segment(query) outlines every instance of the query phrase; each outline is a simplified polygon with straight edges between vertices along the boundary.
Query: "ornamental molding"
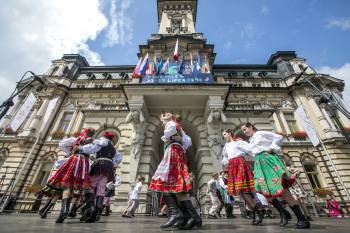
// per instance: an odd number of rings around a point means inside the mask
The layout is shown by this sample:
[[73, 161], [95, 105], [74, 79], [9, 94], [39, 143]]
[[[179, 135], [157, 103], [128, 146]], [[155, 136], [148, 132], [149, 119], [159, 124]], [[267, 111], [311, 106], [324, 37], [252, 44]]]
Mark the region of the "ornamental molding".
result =
[[4, 147], [0, 149], [0, 158], [6, 160], [9, 156], [10, 150], [7, 148]]
[[301, 162], [303, 165], [308, 164], [318, 165], [317, 158], [312, 155], [307, 153], [303, 153], [300, 158]]

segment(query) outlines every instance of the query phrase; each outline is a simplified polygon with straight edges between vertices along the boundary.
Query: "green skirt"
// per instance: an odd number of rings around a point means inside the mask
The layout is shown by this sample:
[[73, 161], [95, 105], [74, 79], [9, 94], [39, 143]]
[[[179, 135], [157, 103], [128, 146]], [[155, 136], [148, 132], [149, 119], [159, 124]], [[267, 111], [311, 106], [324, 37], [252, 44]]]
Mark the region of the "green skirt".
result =
[[266, 197], [274, 197], [279, 196], [284, 193], [285, 190], [293, 185], [295, 181], [295, 179], [286, 168], [279, 158], [277, 154], [270, 154], [264, 151], [255, 156], [254, 177], [254, 181], [255, 191], [262, 194]]

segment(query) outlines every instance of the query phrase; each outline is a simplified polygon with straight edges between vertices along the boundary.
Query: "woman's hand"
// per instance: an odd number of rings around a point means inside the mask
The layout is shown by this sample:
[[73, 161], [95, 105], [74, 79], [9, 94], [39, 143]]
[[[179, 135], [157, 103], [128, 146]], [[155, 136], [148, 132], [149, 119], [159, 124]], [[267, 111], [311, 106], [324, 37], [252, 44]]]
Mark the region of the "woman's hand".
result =
[[173, 141], [174, 140], [170, 140], [164, 143], [167, 145], [170, 145]]
[[172, 136], [171, 138], [176, 141], [181, 142], [183, 141], [181, 140], [183, 140], [181, 136], [177, 135], [176, 136]]
[[274, 150], [270, 148], [269, 148], [265, 150], [269, 153], [270, 153]]
[[77, 145], [75, 145], [73, 150], [75, 151], [79, 151], [79, 146]]
[[225, 164], [228, 165], [228, 161], [226, 161]]

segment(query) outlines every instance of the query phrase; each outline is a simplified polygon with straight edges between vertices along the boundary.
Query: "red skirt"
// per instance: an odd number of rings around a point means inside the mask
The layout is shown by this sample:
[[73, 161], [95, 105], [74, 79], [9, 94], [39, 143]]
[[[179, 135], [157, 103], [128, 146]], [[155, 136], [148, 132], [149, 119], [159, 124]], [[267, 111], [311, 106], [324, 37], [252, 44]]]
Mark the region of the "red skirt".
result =
[[182, 192], [185, 193], [189, 193], [192, 191], [191, 184], [189, 177], [189, 171], [186, 157], [185, 153], [183, 149], [180, 145], [174, 144], [170, 147], [172, 151], [170, 161], [170, 169], [167, 180], [164, 182], [160, 179], [154, 180], [153, 178], [149, 187], [149, 190], [156, 192], [169, 193], [178, 193]]
[[251, 193], [255, 191], [254, 184], [254, 176], [253, 171], [248, 162], [242, 157], [237, 157], [230, 160], [229, 159], [228, 166], [229, 177], [228, 180], [228, 195], [239, 195], [243, 193]]
[[[61, 168], [48, 180], [46, 185], [51, 188], [55, 191], [59, 191], [61, 192], [66, 189], [70, 189], [74, 191], [78, 191], [89, 190], [91, 189], [91, 183], [90, 178], [88, 174], [89, 170], [89, 158], [85, 157], [73, 154], [75, 155], [70, 156], [69, 158]], [[84, 169], [84, 163], [85, 165], [85, 172]]]

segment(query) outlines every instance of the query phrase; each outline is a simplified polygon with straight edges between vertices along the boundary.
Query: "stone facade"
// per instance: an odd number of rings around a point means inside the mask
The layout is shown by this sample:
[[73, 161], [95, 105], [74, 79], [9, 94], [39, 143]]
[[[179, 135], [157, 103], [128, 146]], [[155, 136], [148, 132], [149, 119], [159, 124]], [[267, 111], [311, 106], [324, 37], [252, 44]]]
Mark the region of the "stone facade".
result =
[[[136, 66], [109, 66], [91, 67], [83, 56], [75, 54], [66, 54], [60, 59], [53, 61], [51, 67], [41, 77], [49, 86], [44, 91], [36, 86], [21, 94], [0, 124], [0, 131], [4, 129], [28, 93], [32, 91], [38, 100], [26, 122], [17, 132], [3, 134], [0, 138], [0, 160], [4, 160], [3, 166], [10, 166], [12, 170], [21, 169], [38, 136], [38, 130], [50, 99], [60, 98], [22, 175], [14, 193], [20, 198], [15, 209], [25, 202], [25, 198], [35, 196], [24, 191], [24, 187], [38, 184], [42, 179], [43, 169], [46, 165], [64, 157], [65, 153], [59, 150], [58, 145], [59, 141], [72, 136], [83, 128], [92, 127], [97, 130], [96, 136], [100, 137], [105, 131], [113, 132], [116, 136], [113, 142], [116, 148], [123, 156], [123, 161], [116, 170], [123, 182], [115, 198], [114, 211], [121, 211], [123, 204], [117, 204], [125, 200], [130, 184], [139, 173], [147, 178], [140, 200], [151, 202], [151, 193], [146, 194], [147, 187], [163, 155], [163, 144], [160, 139], [164, 132], [158, 115], [168, 112], [181, 115], [181, 124], [184, 130], [192, 139], [192, 145], [187, 152], [190, 170], [196, 174], [197, 188], [205, 191], [211, 172], [221, 170], [222, 149], [225, 143], [221, 136], [222, 129], [232, 129], [235, 135], [247, 140], [240, 127], [243, 122], [250, 121], [259, 129], [284, 134], [285, 143], [279, 155], [286, 165], [296, 167], [302, 171], [299, 182], [306, 191], [311, 192], [313, 201], [325, 202], [324, 198], [317, 198], [313, 192], [315, 185], [332, 188], [337, 199], [347, 198], [323, 150], [321, 155], [312, 145], [308, 138], [298, 138], [293, 136], [293, 131], [304, 131], [299, 119], [294, 114], [295, 109], [301, 104], [305, 107], [334, 162], [346, 186], [350, 189], [350, 154], [349, 145], [340, 131], [329, 116], [324, 106], [318, 104], [320, 95], [303, 80], [297, 85], [292, 85], [292, 80], [307, 65], [305, 59], [298, 58], [294, 51], [282, 51], [272, 54], [266, 65], [215, 65], [214, 45], [207, 44], [202, 33], [195, 33], [197, 1], [158, 1], [159, 33], [151, 36], [146, 45], [140, 45], [140, 57], [149, 52], [149, 57], [172, 57], [177, 38], [180, 52], [185, 52], [186, 62], [190, 62], [190, 51], [195, 55], [199, 52], [203, 66], [206, 51], [208, 71], [213, 74], [215, 83], [202, 85], [186, 84], [140, 84], [141, 77], [131, 78]], [[324, 74], [320, 76], [330, 89], [341, 96], [344, 89], [344, 81]], [[321, 90], [328, 92], [310, 68], [305, 75]], [[342, 114], [336, 111], [344, 127], [350, 127], [350, 121]], [[62, 129], [63, 124], [64, 135], [51, 137], [52, 132]], [[141, 206], [140, 211], [148, 212], [150, 207]], [[5, 178], [5, 185], [12, 177], [11, 173]], [[30, 79], [23, 81], [19, 87], [24, 86]], [[247, 156], [246, 160], [253, 164], [253, 159]], [[315, 171], [306, 173], [312, 167]], [[1, 176], [6, 169], [1, 168]], [[177, 26], [172, 28], [175, 19]], [[48, 174], [55, 172], [54, 167]], [[197, 62], [196, 55], [193, 60]]]

